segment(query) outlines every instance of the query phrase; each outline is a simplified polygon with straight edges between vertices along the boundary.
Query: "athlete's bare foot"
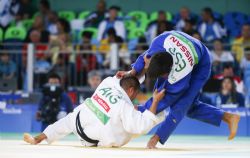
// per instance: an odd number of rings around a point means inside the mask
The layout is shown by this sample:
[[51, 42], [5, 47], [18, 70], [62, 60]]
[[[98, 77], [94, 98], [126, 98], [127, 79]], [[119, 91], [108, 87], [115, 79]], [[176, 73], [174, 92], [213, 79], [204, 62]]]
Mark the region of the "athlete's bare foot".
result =
[[233, 114], [225, 112], [223, 118], [223, 119], [228, 125], [230, 132], [230, 136], [229, 134], [228, 140], [232, 140], [236, 135], [237, 134], [238, 124], [240, 120], [240, 116], [236, 114]]
[[35, 145], [48, 138], [47, 137], [44, 133], [39, 134], [38, 136], [34, 137], [28, 133], [24, 133], [23, 138], [24, 141], [30, 144]]

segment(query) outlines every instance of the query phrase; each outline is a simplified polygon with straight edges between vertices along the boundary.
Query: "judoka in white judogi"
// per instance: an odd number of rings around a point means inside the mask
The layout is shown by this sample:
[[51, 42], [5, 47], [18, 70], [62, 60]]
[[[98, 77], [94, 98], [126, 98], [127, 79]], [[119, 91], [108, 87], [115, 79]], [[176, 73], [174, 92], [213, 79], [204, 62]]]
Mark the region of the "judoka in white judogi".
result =
[[59, 120], [53, 124], [48, 126], [43, 132], [47, 137], [47, 142], [51, 143], [73, 132], [82, 142], [83, 146], [93, 146], [118, 147], [128, 143], [134, 134], [145, 134], [161, 120], [158, 117], [148, 110], [142, 113], [138, 111], [134, 108], [133, 104], [127, 94], [124, 90], [120, 85], [120, 80], [115, 77], [108, 77], [103, 80], [94, 93], [91, 98], [88, 98], [71, 113], [65, 117]]

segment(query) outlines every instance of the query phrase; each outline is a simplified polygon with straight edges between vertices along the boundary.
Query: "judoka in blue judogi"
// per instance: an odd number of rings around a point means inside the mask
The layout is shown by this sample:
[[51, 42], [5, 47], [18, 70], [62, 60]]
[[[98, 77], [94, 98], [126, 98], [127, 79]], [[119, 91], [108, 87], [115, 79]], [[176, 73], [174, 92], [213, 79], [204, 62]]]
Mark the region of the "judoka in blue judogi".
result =
[[[160, 125], [155, 134], [148, 143], [148, 148], [154, 148], [159, 140], [161, 144], [164, 144], [185, 115], [191, 118], [217, 126], [219, 126], [222, 120], [228, 124], [230, 129], [230, 134], [229, 139], [233, 139], [236, 134], [240, 117], [237, 115], [228, 113], [214, 106], [199, 101], [199, 93], [202, 88], [210, 76], [211, 66], [209, 51], [203, 43], [196, 39], [182, 32], [176, 31], [168, 31], [170, 32], [165, 32], [154, 39], [149, 49], [139, 56], [135, 63], [132, 65], [132, 69], [129, 73], [132, 75], [138, 75], [142, 73], [148, 72], [148, 77], [152, 73], [156, 78], [155, 87], [159, 92], [162, 88], [166, 89], [166, 94], [163, 100], [159, 104], [157, 112], [161, 112], [169, 107], [170, 109], [169, 113]], [[142, 112], [150, 107], [152, 103], [152, 97], [143, 105], [137, 108]], [[120, 71], [116, 75], [121, 77], [125, 75], [129, 72]], [[145, 65], [149, 65], [147, 69]]]

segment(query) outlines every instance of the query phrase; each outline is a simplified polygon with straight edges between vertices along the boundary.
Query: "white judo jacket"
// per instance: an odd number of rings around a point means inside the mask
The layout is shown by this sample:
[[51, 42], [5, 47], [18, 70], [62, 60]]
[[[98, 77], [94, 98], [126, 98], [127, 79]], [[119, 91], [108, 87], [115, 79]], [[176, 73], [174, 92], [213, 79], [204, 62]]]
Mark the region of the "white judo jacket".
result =
[[[134, 107], [131, 101], [124, 90], [120, 86], [119, 80], [115, 77], [108, 77], [103, 80], [94, 93], [91, 98], [86, 99], [84, 103], [78, 106], [73, 112], [69, 114], [64, 118], [49, 126], [45, 129], [43, 133], [47, 136], [47, 142], [50, 143], [67, 135], [72, 132], [78, 136], [80, 140], [81, 138], [77, 133], [75, 124], [77, 115], [80, 110], [80, 122], [85, 134], [91, 139], [99, 141], [98, 146], [112, 147], [118, 147], [123, 145], [127, 143], [131, 139], [134, 134], [145, 134], [161, 121], [156, 115], [147, 110], [142, 113], [134, 109]], [[82, 140], [83, 145], [90, 146], [94, 144], [92, 144]]]

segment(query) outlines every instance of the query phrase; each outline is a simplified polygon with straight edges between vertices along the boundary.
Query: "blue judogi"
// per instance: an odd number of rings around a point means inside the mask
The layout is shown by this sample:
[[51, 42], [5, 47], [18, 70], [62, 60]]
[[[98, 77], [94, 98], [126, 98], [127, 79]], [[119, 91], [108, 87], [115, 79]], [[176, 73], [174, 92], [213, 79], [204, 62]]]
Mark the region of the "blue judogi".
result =
[[[172, 72], [170, 72], [168, 79], [166, 79], [159, 77], [155, 83], [155, 87], [159, 91], [164, 88], [166, 89], [166, 93], [165, 97], [161, 100], [158, 106], [157, 112], [161, 112], [167, 108], [170, 107], [169, 115], [167, 115], [165, 121], [161, 123], [156, 133], [160, 137], [160, 141], [163, 145], [182, 119], [186, 115], [191, 118], [195, 119], [218, 126], [220, 125], [224, 113], [225, 112], [211, 105], [206, 104], [199, 101], [199, 93], [202, 88], [208, 79], [210, 75], [211, 67], [210, 58], [208, 53], [209, 51], [201, 42], [186, 34], [181, 32], [175, 31], [170, 31], [162, 34], [155, 38], [151, 45], [149, 49], [140, 56], [133, 65], [133, 70], [134, 68], [138, 74], [143, 70], [144, 66], [144, 62], [143, 55], [152, 56], [157, 53], [162, 52], [166, 52], [170, 53], [173, 57], [173, 61], [174, 65], [171, 71], [175, 71], [173, 77], [171, 77]], [[145, 104], [144, 106], [139, 106], [139, 110], [143, 111], [151, 106], [152, 102], [152, 98], [150, 98]], [[187, 56], [186, 60], [184, 60], [184, 54]], [[191, 60], [190, 55], [192, 51], [192, 58]], [[183, 63], [179, 62], [183, 59]], [[190, 68], [184, 69], [189, 66]], [[184, 52], [179, 52], [182, 50]]]

